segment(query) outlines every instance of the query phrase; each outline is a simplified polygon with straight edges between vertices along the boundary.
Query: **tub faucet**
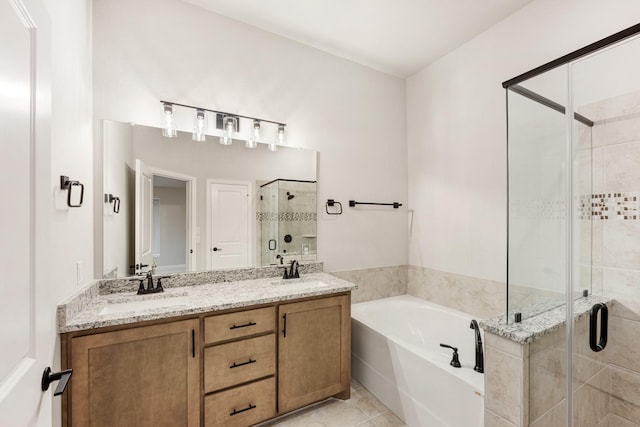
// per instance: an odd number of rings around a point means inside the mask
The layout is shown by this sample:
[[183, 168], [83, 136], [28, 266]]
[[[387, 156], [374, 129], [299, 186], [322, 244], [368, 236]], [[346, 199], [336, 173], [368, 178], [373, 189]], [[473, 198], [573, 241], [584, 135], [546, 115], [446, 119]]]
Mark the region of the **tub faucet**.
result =
[[475, 319], [471, 320], [470, 328], [474, 329], [475, 335], [475, 364], [474, 369], [476, 372], [483, 373], [484, 371], [484, 367], [483, 348], [479, 325]]

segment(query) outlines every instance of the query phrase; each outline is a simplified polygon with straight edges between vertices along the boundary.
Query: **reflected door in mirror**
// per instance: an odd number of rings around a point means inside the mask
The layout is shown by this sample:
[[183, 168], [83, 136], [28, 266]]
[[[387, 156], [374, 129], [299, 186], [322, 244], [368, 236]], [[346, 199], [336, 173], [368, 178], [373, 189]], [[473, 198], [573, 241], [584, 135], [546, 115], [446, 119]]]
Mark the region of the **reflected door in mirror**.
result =
[[153, 208], [153, 175], [149, 168], [140, 159], [136, 159], [136, 185], [135, 192], [136, 196], [135, 217], [135, 273], [137, 274], [148, 269], [153, 263], [152, 243], [153, 223], [152, 206]]
[[250, 187], [249, 183], [223, 183], [209, 182], [210, 216], [210, 245], [209, 268], [213, 269], [228, 268], [240, 268], [250, 266], [249, 245], [251, 230]]

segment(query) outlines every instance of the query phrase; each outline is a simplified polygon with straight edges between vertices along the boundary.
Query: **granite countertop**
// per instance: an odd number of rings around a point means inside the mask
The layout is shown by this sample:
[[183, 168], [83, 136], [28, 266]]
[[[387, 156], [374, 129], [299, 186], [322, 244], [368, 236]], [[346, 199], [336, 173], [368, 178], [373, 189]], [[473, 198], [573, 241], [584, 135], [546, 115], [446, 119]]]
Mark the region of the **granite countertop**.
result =
[[[302, 274], [300, 279], [283, 280], [277, 277], [222, 282], [166, 288], [162, 293], [137, 296], [135, 292], [101, 293], [98, 284], [92, 284], [58, 306], [58, 332], [63, 333], [145, 321], [218, 311], [316, 296], [328, 295], [357, 289], [357, 285], [325, 273]], [[118, 312], [104, 313], [105, 308], [115, 307]]]
[[[483, 330], [521, 344], [525, 344], [554, 331], [564, 326], [566, 322], [566, 306], [562, 305], [525, 319], [518, 323], [514, 323], [512, 319], [507, 325], [505, 314], [488, 319], [479, 323]], [[574, 301], [574, 318], [577, 320], [589, 314], [591, 308], [598, 303], [603, 303], [609, 306], [614, 303], [614, 299], [604, 296], [592, 296], [579, 298]]]

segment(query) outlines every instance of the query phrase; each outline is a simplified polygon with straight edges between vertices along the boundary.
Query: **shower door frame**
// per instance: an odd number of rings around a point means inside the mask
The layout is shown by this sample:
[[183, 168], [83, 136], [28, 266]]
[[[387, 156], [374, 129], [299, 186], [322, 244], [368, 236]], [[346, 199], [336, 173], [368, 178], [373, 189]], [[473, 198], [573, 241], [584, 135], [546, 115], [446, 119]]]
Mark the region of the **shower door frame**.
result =
[[[640, 23], [623, 30], [517, 76], [503, 82], [502, 86], [506, 91], [507, 123], [509, 115], [509, 91], [520, 95], [564, 114], [573, 112], [572, 116], [567, 115], [566, 124], [567, 128], [566, 135], [567, 139], [566, 148], [567, 160], [573, 159], [573, 144], [575, 136], [573, 124], [575, 119], [588, 126], [593, 126], [593, 122], [587, 118], [574, 112], [573, 104], [572, 79], [572, 67], [573, 63], [590, 55], [617, 44], [636, 35], [640, 34]], [[573, 401], [573, 367], [574, 313], [573, 308], [574, 298], [573, 267], [574, 263], [573, 232], [575, 225], [572, 217], [573, 207], [573, 170], [572, 161], [567, 161], [566, 176], [567, 236], [567, 246], [566, 257], [567, 263], [565, 288], [566, 328], [566, 365], [565, 392], [567, 406], [566, 417], [566, 426], [573, 426], [573, 416], [574, 412]], [[521, 83], [562, 66], [567, 66], [567, 107], [562, 106], [519, 85]], [[509, 317], [509, 219], [507, 229], [507, 320]], [[509, 195], [509, 154], [507, 154], [507, 195]], [[507, 218], [509, 218], [508, 204], [507, 202]], [[509, 145], [506, 152], [509, 153]]]

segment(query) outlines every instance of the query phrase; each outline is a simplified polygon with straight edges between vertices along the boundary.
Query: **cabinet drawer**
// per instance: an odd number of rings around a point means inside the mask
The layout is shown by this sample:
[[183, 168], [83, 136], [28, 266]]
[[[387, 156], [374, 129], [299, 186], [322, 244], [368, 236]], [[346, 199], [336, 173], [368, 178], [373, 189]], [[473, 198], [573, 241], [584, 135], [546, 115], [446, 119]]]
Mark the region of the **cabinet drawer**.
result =
[[228, 427], [245, 427], [276, 416], [275, 397], [275, 378], [270, 378], [204, 397], [204, 409], [205, 413], [204, 424], [207, 427], [221, 426]]
[[276, 373], [275, 372], [275, 334], [243, 340], [206, 348], [204, 358], [204, 374], [205, 392], [210, 392]]
[[249, 310], [227, 314], [208, 317], [204, 319], [204, 332], [205, 344], [217, 342], [247, 336], [264, 332], [273, 331], [275, 328], [275, 307], [265, 307], [267, 308]]

